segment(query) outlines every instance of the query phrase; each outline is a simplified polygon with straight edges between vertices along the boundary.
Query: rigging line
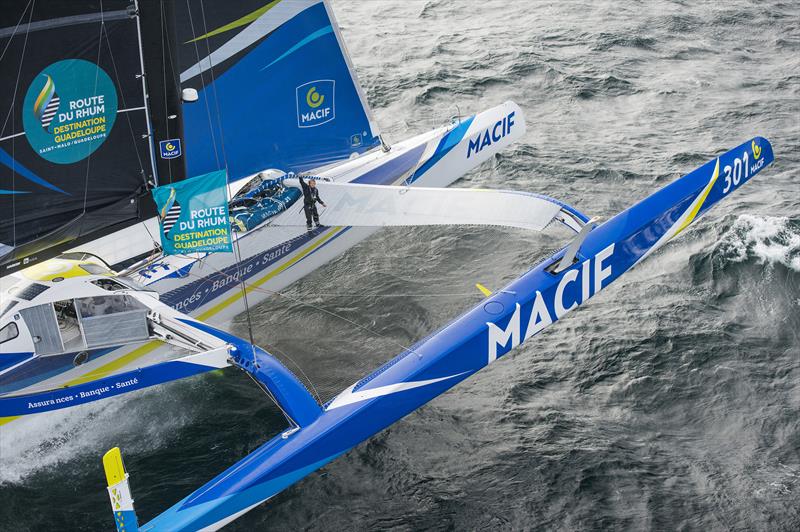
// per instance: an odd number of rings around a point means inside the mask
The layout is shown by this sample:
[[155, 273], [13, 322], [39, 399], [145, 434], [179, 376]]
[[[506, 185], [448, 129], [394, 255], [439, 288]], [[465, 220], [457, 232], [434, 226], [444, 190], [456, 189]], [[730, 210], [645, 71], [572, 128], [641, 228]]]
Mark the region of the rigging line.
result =
[[394, 344], [404, 350], [421, 356], [420, 354], [415, 351], [410, 347], [403, 344], [395, 339], [360, 324], [344, 316], [314, 304], [293, 297], [281, 292], [275, 291], [252, 285], [250, 285], [252, 290], [258, 291], [283, 297], [297, 304], [304, 305], [344, 321], [352, 325], [369, 333], [382, 338]]
[[[207, 96], [204, 100], [206, 108], [212, 145], [214, 149], [215, 160], [217, 168], [221, 167], [216, 142], [216, 137], [214, 133], [213, 122], [211, 116], [211, 112]], [[197, 36], [194, 26], [190, 3], [186, 0], [186, 3], [189, 19], [192, 35], [195, 39]], [[199, 47], [196, 40], [194, 40], [194, 45], [197, 61], [199, 64], [201, 61], [199, 53]], [[202, 70], [200, 73], [201, 91], [205, 86], [205, 82]], [[208, 59], [209, 63], [211, 62], [210, 56]]]
[[[22, 20], [23, 19], [28, 8], [33, 0], [29, 0], [22, 12], [20, 18], [14, 28], [14, 30], [9, 37], [9, 39], [4, 48], [2, 53], [0, 55], [0, 62], [4, 58], [5, 54], [10, 46]], [[28, 23], [30, 26], [30, 18]]]
[[[220, 132], [220, 140], [222, 153], [226, 168], [228, 168], [224, 137], [224, 132], [221, 115], [221, 111], [217, 91], [214, 69], [210, 47], [210, 40], [205, 38], [209, 62], [213, 93], [217, 116], [217, 121]], [[200, 2], [201, 14], [204, 28], [204, 32], [208, 33], [204, 9], [204, 2]]]
[[[81, 217], [86, 214], [86, 209], [88, 201], [89, 179], [92, 156], [91, 151], [86, 159], [86, 170], [84, 187], [83, 210]], [[96, 63], [99, 66], [103, 42], [103, 34], [105, 30], [104, 13], [103, 0], [100, 0], [100, 33], [98, 37], [98, 45]], [[98, 67], [95, 71], [95, 78], [93, 90], [93, 95], [97, 95], [97, 88], [99, 80], [99, 74], [100, 70]]]
[[[240, 367], [256, 384], [272, 401], [283, 414], [291, 424], [299, 428], [299, 424], [289, 415], [267, 387], [257, 379], [254, 376], [251, 372], [247, 371], [242, 367]], [[255, 355], [255, 348], [252, 336], [252, 328], [250, 328], [251, 341], [250, 342], [252, 350], [254, 367], [257, 369], [259, 368]], [[206, 255], [198, 259], [201, 264], [206, 265], [213, 270], [222, 273], [212, 265], [203, 261], [211, 254], [207, 253]], [[189, 273], [189, 276], [201, 278], [203, 277]], [[313, 384], [307, 376], [306, 377], [313, 388]], [[248, 322], [249, 320], [249, 312], [248, 314]]]
[[273, 402], [283, 414], [289, 421], [293, 425], [299, 428], [299, 424], [286, 412], [282, 406], [276, 399], [268, 388], [261, 382], [253, 376], [250, 372], [245, 370], [245, 372], [256, 384]]
[[[15, 105], [21, 71], [24, 60], [30, 28], [30, 24], [35, 6], [35, 0], [30, 3], [30, 12], [28, 20], [28, 25], [26, 30], [22, 53], [19, 66], [11, 105], [5, 122], [0, 130], [0, 134], [4, 133], [9, 116], [11, 116]], [[16, 194], [12, 194], [12, 235], [13, 246], [16, 247]], [[14, 167], [15, 163], [15, 151], [16, 143], [12, 142], [12, 190], [16, 191], [16, 172]], [[12, 128], [15, 128], [16, 115], [12, 123]]]
[[[242, 295], [245, 307], [250, 342], [253, 347], [253, 360], [256, 367], [258, 367], [257, 361], [255, 356], [254, 339], [252, 321], [244, 276], [241, 270], [241, 253], [239, 240], [237, 237], [233, 242], [237, 263], [237, 273], [239, 276]], [[220, 133], [220, 141], [224, 164], [226, 171], [226, 183], [229, 175], [229, 166], [226, 153], [224, 139], [224, 132], [218, 95], [217, 95], [213, 63], [209, 41], [207, 38], [206, 41], [210, 74], [217, 117], [217, 121]], [[201, 0], [200, 4], [204, 33], [208, 32], [204, 9], [204, 4]], [[197, 47], [196, 41], [194, 46]]]
[[[234, 240], [231, 235], [233, 242], [233, 247], [235, 251], [237, 268], [237, 274], [240, 280], [240, 287], [245, 307], [250, 344], [252, 348], [253, 360], [255, 367], [259, 367], [258, 366], [255, 354], [253, 330], [248, 298], [247, 297], [247, 291], [243, 273], [241, 267], [241, 252], [238, 237]], [[226, 166], [226, 181], [227, 179], [227, 164]]]
[[[106, 41], [108, 47], [112, 65], [117, 83], [120, 88], [124, 87], [119, 74], [108, 34], [103, 21], [101, 20], [101, 43], [102, 41], [102, 36], [105, 35]], [[141, 175], [146, 185], [146, 173], [143, 166], [135, 133], [134, 133], [130, 116], [126, 114], [126, 119], [139, 166]], [[120, 98], [122, 101], [123, 109], [117, 111], [117, 114], [122, 113], [126, 113], [129, 111], [142, 110], [146, 109], [146, 106], [135, 108], [127, 108], [127, 104], [125, 100], [125, 90], [119, 90]]]
[[[20, 59], [20, 64], [19, 68], [21, 69], [24, 58], [28, 35], [30, 28], [30, 24], [33, 12], [33, 6], [31, 6], [31, 2], [35, 2], [35, 0], [29, 0], [29, 1], [22, 13], [18, 22], [1, 55], [0, 56], [0, 60], [1, 62], [11, 43], [18, 28], [30, 6], [30, 11], [23, 49], [22, 57]], [[12, 98], [12, 103], [7, 116], [6, 117], [2, 130], [0, 130], [0, 135], [5, 131], [5, 127], [9, 117], [14, 107], [14, 101]], [[17, 84], [19, 80], [19, 75], [18, 73]], [[15, 88], [15, 94], [16, 92], [16, 86]]]
[[310, 378], [304, 371], [300, 365], [285, 352], [273, 345], [266, 344], [270, 351], [274, 351], [283, 356], [290, 361], [300, 372], [310, 386], [319, 404], [322, 405], [323, 403], [321, 396], [315, 386], [313, 382]]
[[[16, 96], [18, 91], [19, 79], [21, 74], [22, 66], [24, 62], [25, 55], [29, 33], [30, 32], [26, 30], [22, 53], [18, 69], [14, 92], [12, 98], [12, 102], [4, 122], [2, 129], [0, 129], [0, 134], [4, 134], [9, 118], [11, 117], [16, 101]], [[28, 29], [30, 26], [30, 21], [31, 21], [35, 5], [35, 0], [31, 8], [28, 21]]]
[[[294, 298], [281, 292], [267, 289], [254, 284], [249, 284], [242, 278], [242, 284], [248, 287], [246, 289], [273, 295], [277, 295], [285, 298], [297, 304], [304, 305], [320, 311], [347, 322], [373, 335], [387, 340], [405, 351], [417, 353], [409, 347], [392, 338], [353, 321], [333, 311], [328, 310], [298, 298]], [[210, 264], [206, 265], [216, 272], [227, 277], [231, 276]], [[200, 279], [204, 277], [190, 272], [188, 275]], [[248, 321], [249, 319], [249, 310], [248, 312]]]
[[372, 293], [374, 294], [336, 293], [322, 293], [316, 292], [315, 295], [321, 297], [328, 297], [373, 298], [377, 299], [379, 298], [426, 297], [477, 297], [484, 298], [479, 292], [475, 291], [474, 292], [464, 293], [427, 293], [423, 294], [417, 293], [402, 293], [380, 294]]
[[143, 226], [150, 237], [154, 245], [154, 249], [153, 250], [154, 252], [158, 250], [161, 247], [160, 242], [157, 242], [150, 231], [145, 222], [142, 222], [142, 226]]

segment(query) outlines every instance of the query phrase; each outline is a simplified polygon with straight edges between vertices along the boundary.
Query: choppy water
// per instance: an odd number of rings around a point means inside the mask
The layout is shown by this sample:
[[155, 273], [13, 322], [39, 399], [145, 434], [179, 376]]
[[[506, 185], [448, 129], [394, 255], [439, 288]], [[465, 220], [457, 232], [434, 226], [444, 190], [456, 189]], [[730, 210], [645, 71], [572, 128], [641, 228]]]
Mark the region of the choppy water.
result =
[[[512, 98], [525, 110], [529, 127], [525, 140], [457, 184], [543, 191], [595, 215], [609, 216], [719, 153], [759, 133], [771, 139], [777, 163], [713, 210], [691, 230], [541, 336], [238, 521], [231, 529], [612, 529], [795, 530], [800, 527], [800, 10], [792, 1], [665, 2], [529, 2], [525, 0], [336, 0], [334, 7], [378, 119], [396, 140], [428, 128], [459, 112], [473, 112]], [[4, 431], [0, 446], [0, 529], [111, 529], [99, 456], [112, 445], [123, 446], [141, 518], [148, 520], [280, 430], [285, 424], [249, 381], [226, 373], [135, 394], [132, 399], [98, 404], [55, 418], [32, 418], [19, 433]], [[343, 315], [380, 333], [350, 333], [338, 318], [284, 299], [265, 302], [254, 311], [258, 341], [279, 348], [313, 369], [329, 363], [373, 366], [474, 303], [474, 281], [498, 288], [562, 242], [562, 233], [538, 238], [515, 231], [476, 229], [461, 233], [430, 229], [381, 232], [287, 291], [292, 296]]]

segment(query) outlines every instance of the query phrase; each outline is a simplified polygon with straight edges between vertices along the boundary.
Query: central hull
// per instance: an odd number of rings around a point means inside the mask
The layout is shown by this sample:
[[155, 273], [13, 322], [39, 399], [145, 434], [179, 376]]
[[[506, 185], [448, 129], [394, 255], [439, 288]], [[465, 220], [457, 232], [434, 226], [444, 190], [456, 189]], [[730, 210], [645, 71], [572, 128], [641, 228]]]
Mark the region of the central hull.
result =
[[[236, 234], [237, 253], [218, 253], [199, 256], [165, 256], [130, 275], [141, 284], [158, 292], [162, 302], [201, 321], [225, 328], [246, 308], [241, 282], [246, 283], [247, 305], [255, 305], [338, 256], [378, 230], [370, 227], [320, 227], [309, 232], [303, 227], [276, 227], [267, 223], [248, 232]], [[447, 186], [519, 138], [525, 130], [524, 116], [518, 106], [509, 102], [447, 126], [394, 145], [388, 153], [378, 150], [329, 168], [318, 170], [315, 175], [332, 181], [386, 185], [403, 184], [440, 187]], [[24, 372], [24, 380], [15, 382], [13, 374], [0, 372], [0, 393], [23, 394], [87, 382], [99, 376], [105, 377], [166, 360], [173, 356], [170, 347], [156, 341], [106, 350], [91, 354], [90, 361], [77, 367], [72, 364], [75, 353], [63, 354], [60, 364], [53, 356], [39, 378]], [[158, 232], [157, 222], [151, 219], [149, 228], [141, 224], [70, 251], [92, 253], [111, 263], [121, 262], [139, 238], [152, 245], [152, 236]], [[0, 425], [11, 422], [14, 416], [0, 417]], [[515, 127], [507, 126], [511, 116]], [[480, 143], [488, 137], [489, 145]], [[326, 221], [323, 210], [320, 221]]]

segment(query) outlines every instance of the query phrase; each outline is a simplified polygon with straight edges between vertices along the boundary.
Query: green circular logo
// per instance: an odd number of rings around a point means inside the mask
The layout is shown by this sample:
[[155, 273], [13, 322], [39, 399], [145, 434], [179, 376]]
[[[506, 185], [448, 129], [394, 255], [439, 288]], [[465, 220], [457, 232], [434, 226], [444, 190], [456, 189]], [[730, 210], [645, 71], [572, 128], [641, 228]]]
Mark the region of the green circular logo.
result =
[[53, 63], [40, 72], [29, 87], [24, 100], [23, 121], [26, 136], [32, 148], [43, 158], [56, 164], [70, 164], [86, 158], [104, 143], [112, 128], [117, 114], [117, 94], [114, 84], [103, 69], [88, 61], [77, 59], [70, 59]]

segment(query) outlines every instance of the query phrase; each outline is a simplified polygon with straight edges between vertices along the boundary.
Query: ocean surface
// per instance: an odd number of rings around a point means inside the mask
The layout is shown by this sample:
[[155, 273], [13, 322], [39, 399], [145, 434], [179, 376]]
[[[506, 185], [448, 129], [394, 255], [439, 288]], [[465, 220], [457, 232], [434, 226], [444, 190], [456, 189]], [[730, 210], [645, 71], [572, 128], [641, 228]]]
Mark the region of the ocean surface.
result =
[[[522, 141], [455, 184], [460, 187], [512, 188], [544, 193], [566, 201], [592, 215], [607, 217], [755, 134], [771, 139], [777, 161], [662, 250], [540, 336], [229, 526], [229, 530], [800, 530], [800, 5], [795, 1], [596, 1], [532, 2], [525, 0], [335, 0], [333, 4], [371, 106], [391, 142], [511, 99], [525, 110], [529, 130]], [[286, 425], [278, 412], [249, 380], [231, 370], [31, 420], [0, 437], [0, 530], [112, 530], [100, 456], [111, 446], [122, 446], [141, 522], [147, 521], [268, 439]], [[498, 289], [565, 242], [565, 232], [530, 235], [521, 231], [473, 228], [382, 231], [251, 312], [257, 342], [295, 359], [324, 394], [343, 387], [337, 367], [361, 375], [480, 300], [474, 282]], [[241, 315], [233, 328], [246, 335], [246, 319]]]

